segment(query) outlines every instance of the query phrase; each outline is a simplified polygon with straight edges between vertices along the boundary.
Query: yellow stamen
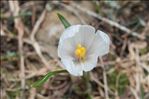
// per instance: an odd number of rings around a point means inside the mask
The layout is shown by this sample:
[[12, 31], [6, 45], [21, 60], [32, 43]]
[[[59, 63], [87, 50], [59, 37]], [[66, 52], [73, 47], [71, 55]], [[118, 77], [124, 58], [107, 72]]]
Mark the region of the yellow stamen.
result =
[[75, 56], [80, 60], [84, 60], [86, 55], [86, 48], [84, 47], [80, 44], [78, 44], [75, 51]]

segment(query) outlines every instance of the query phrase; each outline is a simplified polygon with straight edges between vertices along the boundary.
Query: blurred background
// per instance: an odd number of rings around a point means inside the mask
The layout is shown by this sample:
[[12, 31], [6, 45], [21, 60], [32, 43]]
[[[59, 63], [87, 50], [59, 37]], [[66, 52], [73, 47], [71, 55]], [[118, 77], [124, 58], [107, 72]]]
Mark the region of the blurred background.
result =
[[[1, 99], [108, 99], [107, 96], [110, 99], [149, 99], [149, 0], [118, 0], [114, 1], [110, 0], [78, 0], [74, 1], [70, 0], [62, 0], [30, 1], [32, 0], [26, 1], [17, 0], [11, 1], [7, 0], [0, 0], [0, 44], [1, 48], [0, 53], [1, 57], [0, 58], [1, 77], [0, 81], [1, 95], [0, 93]], [[38, 80], [49, 71], [60, 70], [62, 65], [57, 55], [57, 49], [59, 38], [64, 28], [57, 16], [57, 12], [61, 14], [72, 24], [88, 24], [107, 33], [111, 39], [110, 53], [103, 57], [103, 62], [105, 70], [102, 69], [99, 61], [96, 68], [90, 72], [90, 77], [91, 91], [90, 96], [93, 98], [87, 98], [83, 93], [85, 89], [84, 84], [80, 82], [81, 77], [73, 77], [68, 74], [60, 74], [53, 77], [48, 80], [43, 86], [38, 88], [34, 88], [30, 87], [32, 83]], [[104, 83], [104, 73], [106, 73], [107, 79], [107, 84]], [[105, 87], [106, 87], [108, 94], [105, 94]]]

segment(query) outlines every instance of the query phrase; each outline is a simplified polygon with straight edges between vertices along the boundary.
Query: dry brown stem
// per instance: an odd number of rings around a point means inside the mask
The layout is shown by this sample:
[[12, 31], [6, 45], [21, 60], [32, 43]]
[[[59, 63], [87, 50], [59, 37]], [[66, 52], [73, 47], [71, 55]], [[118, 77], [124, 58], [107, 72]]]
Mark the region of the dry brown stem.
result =
[[[21, 98], [24, 99], [25, 98], [24, 94], [25, 84], [25, 68], [24, 63], [23, 48], [23, 43], [22, 39], [24, 34], [24, 27], [22, 22], [20, 18], [19, 17], [14, 19], [15, 25], [16, 30], [17, 28], [18, 34], [18, 42], [19, 46], [18, 44], [20, 59], [20, 72], [21, 76], [20, 74], [21, 84], [21, 90], [22, 88]], [[19, 14], [20, 9], [19, 4], [19, 2], [17, 1], [9, 1], [9, 3], [10, 9], [13, 15], [14, 16], [18, 16]]]
[[107, 18], [103, 17], [96, 13], [92, 11], [85, 9], [85, 8], [78, 5], [74, 3], [70, 4], [75, 8], [88, 15], [96, 18], [103, 21], [104, 22], [110, 24], [112, 26], [114, 26], [128, 34], [129, 34], [138, 38], [142, 40], [146, 39], [145, 38], [145, 37], [136, 32], [131, 31], [131, 30], [124, 26], [118, 23]]

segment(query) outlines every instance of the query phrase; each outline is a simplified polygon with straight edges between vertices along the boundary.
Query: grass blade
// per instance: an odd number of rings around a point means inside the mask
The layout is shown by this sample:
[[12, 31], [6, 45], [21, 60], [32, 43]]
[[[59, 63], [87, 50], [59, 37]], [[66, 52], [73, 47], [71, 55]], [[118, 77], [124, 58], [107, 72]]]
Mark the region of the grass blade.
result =
[[57, 13], [58, 16], [63, 25], [64, 25], [65, 29], [69, 27], [70, 26], [72, 25], [61, 15], [62, 14]]
[[39, 87], [44, 84], [47, 80], [55, 75], [60, 73], [67, 72], [66, 70], [59, 70], [57, 71], [49, 72], [41, 79], [31, 85], [31, 87]]

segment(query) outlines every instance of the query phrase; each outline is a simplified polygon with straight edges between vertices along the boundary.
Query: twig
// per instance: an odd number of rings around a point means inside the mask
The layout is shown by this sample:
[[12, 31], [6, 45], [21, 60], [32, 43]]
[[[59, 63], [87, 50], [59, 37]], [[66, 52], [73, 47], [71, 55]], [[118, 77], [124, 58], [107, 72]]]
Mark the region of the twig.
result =
[[[43, 67], [45, 68], [42, 68], [37, 71], [31, 71], [31, 73], [30, 74], [25, 76], [26, 81], [27, 80], [37, 76], [41, 76], [42, 74], [42, 76], [46, 74], [44, 73], [48, 71], [47, 68]], [[16, 82], [20, 82], [20, 79], [15, 79], [17, 78], [13, 79], [15, 78], [7, 80], [9, 81]]]
[[44, 10], [39, 18], [36, 22], [31, 33], [31, 37], [30, 35], [32, 41], [35, 41], [35, 35], [37, 32], [40, 26], [44, 19], [46, 15], [46, 10]]
[[[136, 66], [138, 66], [138, 69], [141, 69], [140, 65], [141, 67], [141, 64], [139, 55], [139, 51], [136, 47], [136, 60], [135, 58], [136, 62]], [[137, 91], [140, 91], [140, 83], [138, 79], [137, 78], [137, 83], [135, 83], [139, 85], [136, 86], [137, 88], [136, 87]], [[140, 75], [138, 75], [138, 76], [142, 76]], [[136, 77], [139, 78], [141, 77]], [[137, 75], [136, 75], [136, 76], [137, 76]]]
[[147, 65], [144, 63], [142, 63], [139, 65], [149, 73], [149, 69]]
[[[21, 90], [22, 88], [21, 95], [21, 99], [24, 99], [25, 98], [24, 94], [25, 84], [25, 68], [24, 63], [23, 48], [23, 41], [22, 41], [24, 33], [24, 27], [22, 22], [20, 18], [19, 17], [14, 19], [15, 25], [16, 30], [17, 28], [18, 34], [18, 45], [19, 49], [20, 61], [20, 70], [21, 74], [20, 72], [21, 76], [20, 74], [21, 84]], [[9, 1], [10, 8], [11, 12], [12, 10], [13, 16], [18, 16], [19, 14], [19, 12], [20, 10], [18, 1]]]
[[125, 39], [123, 43], [122, 50], [121, 48], [120, 56], [122, 57], [124, 53], [127, 46], [127, 42], [129, 42]]
[[41, 58], [41, 60], [48, 69], [50, 69], [50, 67], [47, 61], [42, 54], [40, 47], [38, 43], [35, 39], [35, 34], [36, 34], [38, 30], [46, 15], [46, 10], [44, 10], [39, 18], [35, 24], [35, 25], [31, 33], [30, 38], [32, 42], [32, 44], [39, 57]]
[[149, 20], [146, 25], [146, 26], [141, 34], [142, 35], [148, 34], [146, 33], [149, 32]]
[[51, 97], [49, 95], [48, 97], [44, 96], [41, 94], [37, 93], [36, 97], [37, 95], [37, 99], [51, 99]]
[[140, 99], [139, 96], [138, 96], [136, 91], [131, 87], [130, 88], [130, 89], [135, 98], [136, 99]]
[[100, 56], [101, 67], [102, 65], [103, 71], [103, 75], [104, 83], [104, 87], [105, 95], [106, 99], [109, 99], [108, 86], [107, 82], [107, 78], [105, 68], [103, 64], [104, 64], [102, 58]]
[[[100, 87], [104, 88], [104, 86], [95, 76], [91, 71], [91, 80], [95, 81]], [[113, 90], [108, 89], [108, 91], [110, 94], [114, 94], [115, 93], [111, 91]]]
[[0, 24], [0, 28], [1, 26], [0, 31], [0, 36], [5, 36], [6, 34], [4, 31], [3, 26], [4, 25]]
[[35, 88], [31, 88], [30, 90], [30, 94], [29, 99], [35, 99], [36, 93], [36, 89]]
[[95, 13], [95, 12], [88, 10], [83, 7], [79, 6], [78, 4], [72, 3], [71, 5], [75, 8], [87, 14], [88, 15], [92, 16], [100, 20], [102, 20], [102, 21], [107, 23], [111, 25], [112, 26], [114, 26], [127, 33], [128, 34], [129, 34], [138, 38], [142, 40], [146, 39], [145, 38], [144, 36], [139, 34], [140, 33], [134, 32], [132, 31], [124, 26], [123, 26], [116, 22], [101, 16], [100, 15]]

